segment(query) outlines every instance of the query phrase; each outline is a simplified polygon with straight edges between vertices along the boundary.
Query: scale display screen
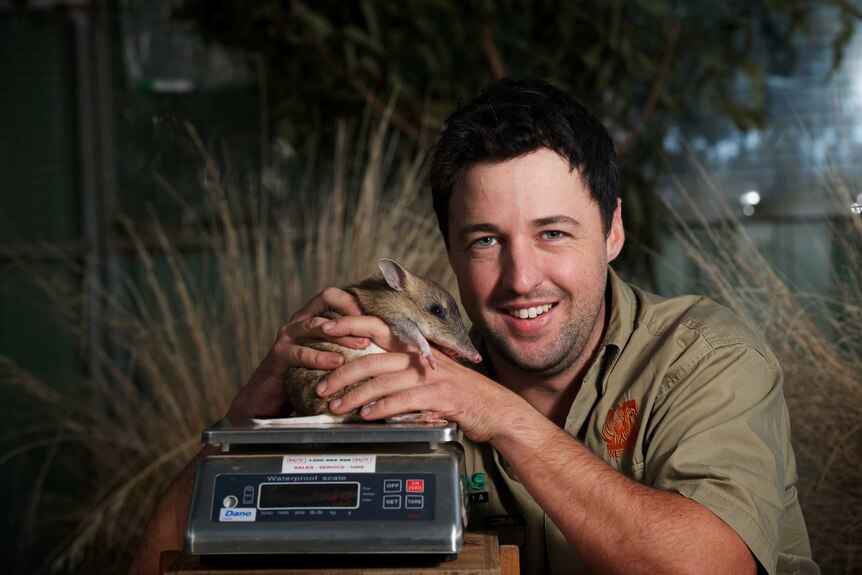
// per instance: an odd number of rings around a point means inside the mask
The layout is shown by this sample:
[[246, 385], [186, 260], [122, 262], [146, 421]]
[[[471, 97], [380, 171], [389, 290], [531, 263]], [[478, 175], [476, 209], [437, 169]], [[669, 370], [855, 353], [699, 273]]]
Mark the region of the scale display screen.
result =
[[313, 482], [309, 483], [273, 483], [260, 485], [259, 509], [323, 509], [358, 508], [360, 483], [354, 482], [343, 482], [323, 483]]

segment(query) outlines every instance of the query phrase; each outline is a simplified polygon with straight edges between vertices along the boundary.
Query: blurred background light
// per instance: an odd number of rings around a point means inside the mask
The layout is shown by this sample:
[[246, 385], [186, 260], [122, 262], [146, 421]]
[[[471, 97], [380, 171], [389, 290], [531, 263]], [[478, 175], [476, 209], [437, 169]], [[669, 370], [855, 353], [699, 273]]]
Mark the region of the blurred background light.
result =
[[752, 190], [741, 195], [740, 201], [744, 205], [753, 206], [759, 204], [761, 198], [759, 192]]

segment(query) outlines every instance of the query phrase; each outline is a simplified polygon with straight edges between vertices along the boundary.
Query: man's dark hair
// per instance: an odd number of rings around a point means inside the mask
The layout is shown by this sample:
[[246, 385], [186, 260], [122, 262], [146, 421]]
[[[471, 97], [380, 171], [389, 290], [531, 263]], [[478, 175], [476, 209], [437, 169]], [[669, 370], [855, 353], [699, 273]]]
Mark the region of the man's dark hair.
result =
[[434, 210], [447, 247], [449, 247], [448, 228], [448, 210], [453, 187], [466, 172], [477, 163], [506, 161], [543, 148], [548, 148], [568, 160], [572, 169], [578, 169], [600, 211], [604, 233], [608, 234], [619, 194], [617, 161], [613, 143], [605, 127], [567, 93], [547, 82], [536, 79], [503, 78], [494, 82], [452, 114], [444, 124], [433, 155], [430, 177]]

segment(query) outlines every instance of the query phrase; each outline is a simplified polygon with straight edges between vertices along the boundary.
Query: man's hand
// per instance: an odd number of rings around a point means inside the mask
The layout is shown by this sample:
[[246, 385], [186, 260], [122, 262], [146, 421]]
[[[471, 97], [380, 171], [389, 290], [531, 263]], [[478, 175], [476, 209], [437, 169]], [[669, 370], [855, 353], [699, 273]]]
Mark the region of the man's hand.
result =
[[[429, 411], [447, 420], [456, 422], [467, 437], [476, 442], [491, 441], [505, 429], [510, 428], [523, 410], [535, 411], [525, 400], [492, 380], [435, 350], [436, 369], [432, 369], [414, 352], [394, 352], [382, 354], [370, 354], [335, 369], [318, 384], [317, 393], [322, 396], [332, 395], [349, 385], [371, 379], [331, 402], [330, 409], [336, 416], [361, 407], [361, 416], [369, 421], [417, 411]], [[391, 349], [399, 345], [383, 323], [367, 317], [346, 317], [335, 320], [329, 331], [329, 335], [341, 337], [363, 336], [372, 339], [383, 348]]]
[[287, 324], [280, 328], [272, 347], [248, 382], [233, 401], [227, 413], [227, 417], [274, 417], [286, 414], [292, 408], [286, 404], [284, 378], [288, 370], [295, 367], [303, 367], [311, 369], [330, 370], [342, 365], [345, 361], [341, 354], [315, 350], [304, 345], [310, 342], [325, 340], [334, 341], [346, 347], [364, 349], [371, 341], [366, 337], [333, 337], [328, 333], [332, 326], [330, 321], [316, 315], [323, 312], [332, 311], [347, 316], [359, 316], [363, 312], [354, 296], [338, 288], [327, 288], [318, 294], [292, 316]]

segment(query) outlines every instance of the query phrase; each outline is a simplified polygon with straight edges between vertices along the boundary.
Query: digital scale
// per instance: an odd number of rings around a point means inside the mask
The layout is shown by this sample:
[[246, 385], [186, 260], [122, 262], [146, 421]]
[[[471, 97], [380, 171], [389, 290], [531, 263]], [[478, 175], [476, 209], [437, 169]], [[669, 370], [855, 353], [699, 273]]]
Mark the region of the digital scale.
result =
[[466, 511], [462, 484], [463, 448], [456, 441], [456, 424], [322, 424], [299, 427], [274, 424], [259, 419], [222, 419], [202, 433], [204, 443], [220, 446], [220, 452], [205, 458], [198, 468], [185, 536], [185, 552], [202, 556], [301, 554], [420, 554], [452, 559], [462, 550]]

